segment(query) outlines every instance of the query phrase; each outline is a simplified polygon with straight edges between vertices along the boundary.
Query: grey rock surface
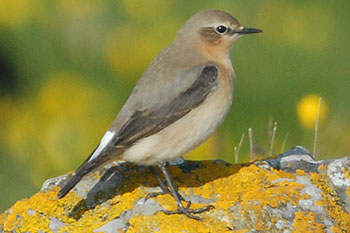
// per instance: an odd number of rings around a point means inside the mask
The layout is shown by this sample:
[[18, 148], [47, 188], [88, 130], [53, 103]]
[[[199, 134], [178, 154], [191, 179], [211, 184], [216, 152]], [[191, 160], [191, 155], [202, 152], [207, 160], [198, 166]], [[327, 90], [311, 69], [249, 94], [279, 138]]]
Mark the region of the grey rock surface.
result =
[[[169, 194], [146, 199], [147, 194], [159, 192], [160, 188], [148, 168], [127, 163], [113, 163], [93, 175], [86, 178], [75, 187], [67, 199], [55, 200], [58, 188], [66, 183], [69, 176], [65, 175], [47, 180], [42, 186], [42, 205], [49, 204], [58, 211], [51, 212], [37, 202], [33, 205], [19, 209], [14, 206], [3, 214], [4, 223], [0, 223], [0, 232], [17, 232], [17, 229], [25, 229], [21, 232], [67, 232], [78, 231], [111, 233], [118, 232], [228, 232], [236, 231], [249, 232], [306, 232], [350, 232], [350, 158], [315, 161], [311, 155], [305, 148], [298, 146], [272, 158], [243, 164], [230, 164], [221, 160], [211, 161], [176, 161], [169, 169], [181, 195], [194, 205], [201, 206], [210, 204], [214, 206], [210, 211], [201, 214], [202, 221], [193, 220], [183, 215], [167, 215], [159, 212], [177, 207]], [[48, 228], [30, 231], [37, 221], [45, 221]], [[16, 223], [12, 225], [7, 222], [15, 219]], [[25, 208], [25, 212], [18, 212]]]

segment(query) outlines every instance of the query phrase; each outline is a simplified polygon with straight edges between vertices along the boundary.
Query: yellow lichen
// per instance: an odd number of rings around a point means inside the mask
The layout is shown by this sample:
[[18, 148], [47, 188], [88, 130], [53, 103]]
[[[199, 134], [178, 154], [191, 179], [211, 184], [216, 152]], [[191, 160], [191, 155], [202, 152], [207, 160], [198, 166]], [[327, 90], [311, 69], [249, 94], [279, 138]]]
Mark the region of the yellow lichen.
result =
[[[184, 215], [166, 215], [162, 213], [158, 213], [152, 216], [136, 216], [130, 219], [130, 226], [126, 232], [178, 232], [183, 231], [194, 232], [246, 232], [250, 229], [240, 229], [232, 223], [244, 221], [250, 222], [251, 227], [259, 231], [270, 231], [280, 218], [271, 216], [266, 208], [279, 208], [289, 203], [298, 206], [299, 200], [312, 198], [308, 195], [299, 193], [305, 186], [296, 182], [296, 175], [310, 176], [313, 183], [322, 191], [322, 199], [315, 203], [324, 207], [335, 224], [333, 228], [334, 232], [346, 231], [350, 229], [350, 216], [339, 206], [335, 195], [322, 174], [311, 174], [298, 170], [297, 175], [272, 169], [268, 170], [260, 168], [254, 165], [228, 165], [224, 163], [215, 163], [211, 161], [206, 161], [201, 163], [198, 169], [185, 173], [179, 167], [171, 166], [169, 170], [177, 187], [187, 195], [191, 193], [198, 195], [211, 201], [214, 208], [210, 211], [201, 214], [202, 221], [197, 221], [189, 218]], [[130, 169], [130, 174], [125, 174], [128, 179], [115, 196], [92, 208], [88, 208], [83, 200], [77, 196], [74, 192], [70, 192], [65, 198], [58, 200], [56, 196], [59, 189], [57, 187], [43, 193], [39, 192], [30, 198], [19, 201], [11, 207], [12, 208], [0, 216], [0, 221], [4, 222], [4, 231], [27, 231], [34, 232], [40, 229], [45, 232], [50, 232], [49, 226], [50, 218], [53, 217], [61, 221], [65, 226], [59, 229], [59, 233], [68, 232], [90, 232], [119, 217], [123, 211], [131, 209], [136, 201], [147, 195], [147, 186], [156, 186], [157, 182], [147, 169], [136, 170]], [[304, 212], [298, 211], [296, 215], [293, 225], [297, 232], [322, 232], [325, 226], [319, 222], [312, 212]], [[168, 194], [155, 197], [155, 200], [167, 210], [175, 210], [177, 206], [173, 198]], [[203, 207], [203, 204], [193, 204], [191, 208]], [[75, 211], [72, 217], [68, 215]], [[270, 226], [265, 225], [267, 220]], [[230, 210], [235, 205], [234, 211]]]
[[326, 232], [326, 226], [323, 224], [318, 222], [315, 217], [315, 214], [309, 211], [303, 212], [300, 210], [295, 213], [295, 217], [292, 225], [295, 229], [294, 233], [312, 233], [316, 232], [319, 233]]
[[344, 231], [338, 227], [337, 226], [334, 226], [330, 227], [331, 232], [334, 233], [342, 233], [347, 232], [349, 231]]
[[350, 180], [350, 171], [348, 169], [344, 168], [342, 168], [342, 173], [344, 174], [344, 178], [348, 180]]
[[305, 171], [300, 169], [297, 169], [296, 171], [296, 175], [300, 176], [305, 175]]
[[167, 232], [171, 233], [184, 232], [201, 232], [233, 232], [227, 228], [228, 222], [215, 221], [211, 218], [207, 217], [208, 213], [203, 214], [203, 221], [199, 221], [191, 219], [183, 215], [167, 215], [160, 213], [154, 216], [138, 216], [130, 220], [131, 227], [128, 229], [128, 233], [137, 232], [148, 232], [157, 230], [159, 232]]
[[337, 195], [334, 190], [330, 187], [326, 177], [326, 174], [310, 173], [310, 177], [313, 184], [325, 193], [326, 193], [332, 196], [334, 201], [339, 201], [339, 199], [337, 196]]
[[318, 201], [315, 202], [315, 204], [324, 207], [328, 213], [329, 217], [335, 222], [336, 222], [336, 226], [332, 227], [335, 229], [341, 229], [341, 231], [345, 232], [349, 232], [350, 230], [350, 214], [346, 212], [338, 205], [339, 199], [337, 195], [329, 185], [327, 181], [326, 176], [325, 174], [320, 174], [312, 173], [311, 175], [311, 179], [314, 185], [316, 186], [323, 191], [321, 194], [322, 195], [322, 199]]
[[326, 164], [322, 164], [318, 166], [318, 171], [323, 173], [327, 172], [328, 166]]

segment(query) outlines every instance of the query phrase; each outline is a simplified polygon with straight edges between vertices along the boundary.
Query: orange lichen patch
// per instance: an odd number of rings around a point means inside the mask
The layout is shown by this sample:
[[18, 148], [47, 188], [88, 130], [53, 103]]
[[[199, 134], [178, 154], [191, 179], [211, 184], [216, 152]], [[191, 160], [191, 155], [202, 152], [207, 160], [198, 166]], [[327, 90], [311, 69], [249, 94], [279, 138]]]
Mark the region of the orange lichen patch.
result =
[[[162, 206], [167, 210], [175, 210], [177, 209], [177, 205], [174, 199], [170, 194], [165, 194], [167, 195], [160, 195], [156, 198], [158, 203]], [[185, 202], [184, 205], [186, 206]]]
[[81, 201], [74, 192], [71, 192], [64, 198], [58, 201], [56, 196], [57, 194], [58, 188], [54, 189], [43, 193], [39, 192], [30, 198], [19, 201], [8, 210], [3, 216], [6, 216], [4, 227], [4, 231], [11, 231], [14, 229], [23, 232], [29, 231], [32, 232], [38, 232], [39, 229], [45, 232], [50, 232], [49, 225], [50, 218], [53, 217], [58, 219], [67, 226], [61, 228], [59, 232], [82, 232], [96, 229], [109, 221], [121, 215], [121, 212], [131, 208], [136, 200], [146, 195], [143, 189], [136, 189], [128, 193], [125, 193], [122, 198], [118, 195], [107, 201], [114, 204], [105, 206], [97, 205], [94, 209], [89, 209], [83, 204], [78, 212], [78, 218], [67, 216], [72, 213], [74, 208], [78, 206]]
[[326, 232], [326, 226], [323, 224], [318, 222], [315, 217], [315, 214], [309, 211], [305, 212], [303, 212], [300, 210], [295, 213], [295, 217], [292, 225], [295, 229], [295, 232], [312, 233], [317, 232], [319, 233]]
[[166, 215], [162, 213], [159, 213], [154, 216], [139, 216], [135, 217], [130, 220], [131, 227], [127, 231], [128, 233], [139, 232], [170, 232], [168, 233], [177, 232], [233, 232], [229, 230], [233, 226], [228, 222], [215, 220], [206, 213], [202, 215], [204, 221], [199, 221], [190, 219], [184, 215]]
[[329, 194], [333, 199], [335, 201], [339, 201], [339, 199], [336, 193], [329, 185], [326, 174], [310, 173], [310, 177], [313, 184], [325, 193]]
[[[295, 181], [295, 175], [281, 171], [274, 170], [270, 171], [252, 165], [248, 167], [236, 166], [227, 167], [224, 169], [219, 169], [218, 173], [224, 170], [229, 171], [230, 175], [223, 174], [222, 177], [219, 176], [211, 182], [206, 183], [201, 186], [191, 188], [194, 194], [209, 199], [216, 199], [216, 202], [212, 203], [215, 207], [216, 210], [226, 210], [236, 203], [240, 203], [240, 210], [241, 214], [253, 212], [258, 220], [255, 224], [255, 229], [266, 230], [266, 225], [263, 220], [262, 216], [264, 213], [264, 206], [279, 208], [280, 204], [292, 202], [294, 205], [298, 205], [298, 201], [301, 199], [307, 199], [311, 197], [305, 194], [301, 195], [299, 191], [305, 186], [296, 182]], [[211, 174], [206, 174], [197, 175], [197, 171], [202, 173], [202, 169], [193, 171], [193, 175], [197, 177], [207, 177]], [[272, 218], [268, 220], [273, 223], [279, 221]], [[217, 174], [214, 170], [212, 175]], [[223, 164], [222, 166], [227, 166]]]
[[[308, 195], [299, 193], [305, 186], [296, 182], [296, 175], [273, 169], [268, 170], [252, 165], [231, 165], [209, 161], [197, 164], [199, 168], [185, 172], [178, 167], [174, 166], [169, 167], [169, 171], [178, 189], [188, 195], [193, 194], [208, 199], [215, 208], [200, 215], [203, 221], [197, 221], [189, 218], [184, 215], [166, 215], [160, 212], [152, 216], [135, 216], [129, 220], [130, 226], [127, 232], [179, 232], [183, 231], [198, 232], [245, 232], [250, 229], [243, 230], [232, 224], [247, 221], [253, 229], [267, 232], [274, 229], [275, 225], [280, 219], [273, 216], [269, 210], [273, 208], [281, 208], [288, 204], [298, 206], [299, 200], [312, 198]], [[68, 232], [90, 232], [119, 217], [123, 212], [132, 209], [136, 201], [147, 195], [147, 186], [159, 185], [147, 169], [134, 169], [133, 165], [124, 165], [131, 167], [122, 174], [128, 179], [115, 195], [108, 198], [102, 203], [92, 207], [88, 207], [84, 200], [78, 197], [74, 192], [70, 192], [65, 198], [57, 200], [56, 196], [59, 189], [57, 187], [43, 193], [39, 192], [30, 198], [19, 201], [0, 217], [0, 221], [4, 222], [4, 231], [36, 232], [39, 229], [45, 232], [50, 232], [49, 226], [51, 218], [56, 218], [66, 226], [60, 228], [59, 233]], [[311, 174], [301, 171], [297, 171], [297, 175], [310, 176], [313, 183], [322, 191], [322, 199], [315, 203], [324, 207], [329, 214], [329, 218], [334, 222], [334, 233], [338, 230], [345, 232], [350, 229], [350, 216], [337, 203], [337, 198], [327, 183], [325, 175]], [[321, 233], [325, 227], [314, 213], [298, 211], [293, 224], [297, 232], [309, 232], [301, 230], [308, 230]], [[176, 201], [169, 195], [161, 195], [153, 198], [168, 211], [177, 209]], [[191, 208], [203, 207], [203, 204], [192, 203]]]
[[136, 189], [128, 193], [125, 193], [121, 196], [118, 195], [109, 200], [103, 205], [98, 205], [92, 209], [86, 210], [80, 218], [75, 222], [66, 227], [62, 228], [62, 232], [84, 232], [98, 228], [112, 220], [120, 216], [121, 212], [131, 209], [135, 201], [146, 195], [142, 189]]
[[344, 168], [342, 168], [342, 173], [343, 173], [345, 178], [348, 179], [350, 179], [350, 171], [348, 169]]
[[[336, 223], [333, 228], [335, 229], [333, 232], [350, 232], [350, 214], [345, 211], [341, 207], [338, 203], [339, 199], [335, 192], [329, 185], [326, 178], [326, 174], [320, 174], [312, 173], [311, 176], [312, 183], [324, 192], [321, 193], [322, 197], [321, 200], [315, 202], [315, 204], [324, 207], [328, 214], [331, 219]], [[337, 229], [342, 231], [335, 231]]]
[[4, 224], [6, 218], [6, 214], [0, 214], [0, 226]]
[[318, 171], [323, 173], [327, 172], [328, 168], [328, 165], [324, 164], [322, 164], [318, 166]]
[[332, 196], [326, 193], [322, 193], [322, 199], [314, 203], [317, 205], [322, 206], [327, 210], [330, 219], [335, 223], [334, 225], [338, 228], [342, 230], [342, 232], [349, 232], [350, 230], [350, 214], [346, 212], [338, 205], [336, 201], [333, 200]]
[[10, 231], [19, 229], [22, 233], [27, 231], [32, 232], [38, 232], [40, 229], [44, 231], [49, 231], [49, 216], [53, 216], [59, 214], [63, 214], [63, 209], [57, 205], [57, 199], [51, 196], [44, 193], [38, 193], [29, 199], [24, 199], [14, 204], [11, 208], [12, 209], [7, 211], [7, 219], [4, 225], [4, 231]]
[[301, 169], [297, 169], [296, 171], [296, 175], [300, 176], [305, 175], [305, 171]]
[[[239, 172], [227, 177], [220, 178], [194, 189], [194, 194], [199, 195], [205, 198], [213, 198], [218, 199], [214, 205], [218, 208], [226, 209], [231, 206], [236, 202], [240, 201], [242, 206], [246, 205], [251, 207], [250, 201], [252, 200], [257, 201], [258, 205], [261, 206], [268, 205], [272, 207], [278, 207], [281, 202], [285, 203], [291, 201], [296, 205], [299, 198], [299, 190], [305, 186], [294, 182], [285, 180], [285, 178], [290, 179], [295, 179], [295, 175], [275, 170], [273, 172], [259, 168], [253, 165], [246, 167], [242, 167]], [[277, 183], [276, 181], [280, 179], [283, 179]]]
[[334, 226], [330, 227], [331, 232], [334, 233], [342, 233], [347, 232], [349, 231], [344, 231], [338, 227], [337, 226]]

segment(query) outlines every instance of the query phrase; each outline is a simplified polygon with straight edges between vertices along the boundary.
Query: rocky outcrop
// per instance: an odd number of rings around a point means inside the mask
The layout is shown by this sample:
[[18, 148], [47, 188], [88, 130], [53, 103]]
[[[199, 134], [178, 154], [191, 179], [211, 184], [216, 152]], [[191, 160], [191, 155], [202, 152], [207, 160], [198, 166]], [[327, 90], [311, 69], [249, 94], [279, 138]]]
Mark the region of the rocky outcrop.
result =
[[211, 204], [214, 208], [207, 212], [200, 214], [202, 221], [191, 219], [183, 215], [165, 215], [162, 210], [175, 210], [177, 206], [173, 198], [168, 194], [146, 199], [147, 194], [160, 191], [156, 180], [147, 168], [125, 163], [112, 164], [84, 179], [64, 198], [60, 200], [56, 199], [57, 192], [67, 179], [67, 175], [54, 178], [45, 182], [41, 191], [27, 199], [20, 200], [0, 216], [0, 232], [109, 232], [259, 232], [350, 232], [350, 157], [325, 161], [314, 161], [308, 151], [301, 147], [296, 147], [276, 157], [244, 164], [231, 164], [221, 161], [185, 161], [178, 165], [169, 166], [169, 171], [179, 191], [186, 199], [191, 201], [193, 208]]

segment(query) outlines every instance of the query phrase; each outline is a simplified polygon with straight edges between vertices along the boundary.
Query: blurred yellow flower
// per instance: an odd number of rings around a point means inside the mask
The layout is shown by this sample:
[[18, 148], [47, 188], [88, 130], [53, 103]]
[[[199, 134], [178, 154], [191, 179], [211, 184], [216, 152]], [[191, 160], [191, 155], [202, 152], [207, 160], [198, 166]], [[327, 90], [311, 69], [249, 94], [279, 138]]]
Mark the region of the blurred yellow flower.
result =
[[28, 20], [32, 15], [33, 10], [35, 1], [31, 0], [1, 0], [0, 3], [0, 25], [6, 26], [9, 27], [16, 27], [21, 26], [28, 21]]
[[26, 163], [35, 159], [30, 155], [36, 154], [40, 155], [42, 151], [40, 145], [36, 141], [37, 137], [43, 132], [39, 130], [44, 128], [45, 122], [39, 120], [36, 115], [37, 115], [36, 110], [33, 106], [31, 102], [27, 98], [26, 103], [16, 103], [16, 107], [13, 113], [13, 117], [8, 126], [6, 134], [8, 136], [4, 139], [6, 140], [6, 144], [13, 153], [12, 154], [17, 160]]
[[[66, 143], [62, 143], [62, 140], [54, 142], [52, 142], [50, 134], [57, 128], [51, 127], [52, 123], [49, 118], [43, 117], [35, 106], [35, 102], [31, 99], [27, 99], [25, 104], [17, 103], [17, 108], [13, 115], [13, 118], [6, 129], [6, 136], [4, 143], [11, 152], [11, 154], [18, 163], [26, 166], [30, 172], [29, 175], [34, 184], [39, 186], [45, 178], [55, 175], [59, 171], [63, 170], [71, 162], [68, 158], [72, 156], [71, 149], [79, 140], [72, 141], [73, 137], [66, 132], [61, 138], [66, 138]], [[72, 121], [71, 126], [72, 128], [76, 127]], [[61, 127], [60, 129], [61, 133], [63, 130]], [[62, 153], [63, 150], [66, 153]]]
[[[315, 126], [319, 105], [319, 99], [320, 97], [316, 95], [311, 94], [302, 98], [299, 102], [297, 106], [297, 113], [302, 126], [305, 128], [314, 128]], [[327, 105], [324, 99], [322, 99], [322, 101], [320, 111], [320, 116], [319, 121], [322, 122], [322, 120], [326, 117], [327, 113]]]
[[135, 18], [147, 19], [152, 18], [163, 15], [167, 9], [169, 9], [173, 1], [169, 0], [150, 0], [146, 1], [142, 0], [123, 0], [123, 5], [127, 13], [131, 16]]
[[39, 105], [43, 112], [49, 116], [59, 118], [65, 115], [74, 118], [81, 118], [88, 111], [90, 102], [93, 97], [92, 92], [88, 86], [82, 81], [82, 77], [76, 74], [70, 73], [66, 73], [62, 72], [53, 75], [47, 78], [47, 82], [42, 88], [39, 94], [38, 98]]

